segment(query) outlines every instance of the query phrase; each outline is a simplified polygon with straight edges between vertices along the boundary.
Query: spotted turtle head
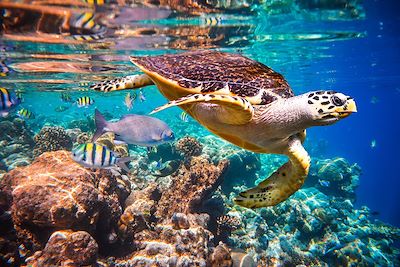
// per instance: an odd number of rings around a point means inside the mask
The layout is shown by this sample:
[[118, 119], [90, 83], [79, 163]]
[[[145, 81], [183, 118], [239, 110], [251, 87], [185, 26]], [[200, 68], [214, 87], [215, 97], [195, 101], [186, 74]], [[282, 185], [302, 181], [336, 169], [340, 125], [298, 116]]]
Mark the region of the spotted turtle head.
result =
[[311, 109], [313, 120], [317, 125], [325, 125], [332, 124], [342, 119], [348, 117], [352, 113], [357, 111], [356, 105], [354, 100], [350, 97], [338, 92], [332, 91], [318, 91], [314, 92], [307, 93], [307, 102]]

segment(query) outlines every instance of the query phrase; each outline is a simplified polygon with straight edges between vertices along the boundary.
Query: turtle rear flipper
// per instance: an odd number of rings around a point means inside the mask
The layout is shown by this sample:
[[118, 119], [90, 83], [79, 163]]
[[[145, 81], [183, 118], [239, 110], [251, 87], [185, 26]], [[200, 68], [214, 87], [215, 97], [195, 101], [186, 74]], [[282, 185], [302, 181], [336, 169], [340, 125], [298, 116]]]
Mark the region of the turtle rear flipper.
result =
[[289, 141], [289, 146], [288, 151], [289, 161], [282, 166], [270, 176], [270, 177], [263, 181], [255, 187], [240, 193], [233, 201], [237, 204], [249, 208], [258, 208], [270, 206], [273, 206], [285, 200], [298, 190], [303, 184], [308, 174], [310, 163], [310, 157], [302, 145], [300, 139], [296, 136]]
[[155, 84], [153, 82], [148, 75], [144, 74], [136, 74], [138, 75], [133, 75], [106, 81], [91, 85], [90, 88], [94, 90], [99, 91], [108, 92], [118, 90], [135, 89]]
[[178, 106], [186, 104], [198, 103], [199, 102], [210, 103], [219, 105], [222, 109], [217, 111], [217, 116], [222, 122], [230, 124], [243, 124], [251, 120], [254, 113], [254, 109], [250, 102], [244, 98], [236, 96], [223, 95], [205, 94], [195, 94], [180, 98], [176, 100], [171, 101], [164, 105], [153, 110], [150, 114], [154, 114], [155, 113], [173, 106]]

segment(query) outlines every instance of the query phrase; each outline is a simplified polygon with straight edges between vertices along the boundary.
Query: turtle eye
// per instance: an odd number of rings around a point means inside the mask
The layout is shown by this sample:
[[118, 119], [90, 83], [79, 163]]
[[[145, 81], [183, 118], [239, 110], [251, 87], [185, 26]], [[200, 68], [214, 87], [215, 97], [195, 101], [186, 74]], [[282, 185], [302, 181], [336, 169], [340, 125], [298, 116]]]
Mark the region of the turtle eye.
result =
[[334, 96], [331, 97], [331, 99], [332, 103], [336, 106], [342, 106], [344, 103], [344, 101], [338, 97], [334, 95]]

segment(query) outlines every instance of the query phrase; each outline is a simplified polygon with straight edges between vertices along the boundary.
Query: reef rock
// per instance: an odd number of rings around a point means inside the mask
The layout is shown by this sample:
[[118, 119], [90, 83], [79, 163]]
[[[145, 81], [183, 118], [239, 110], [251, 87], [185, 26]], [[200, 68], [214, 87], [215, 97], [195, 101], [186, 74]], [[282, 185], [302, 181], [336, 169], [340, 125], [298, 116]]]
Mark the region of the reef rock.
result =
[[[133, 238], [133, 246], [138, 249], [123, 259], [114, 260], [113, 264], [120, 267], [153, 266], [177, 266], [181, 267], [186, 266], [211, 266], [230, 267], [232, 262], [229, 251], [226, 246], [221, 244], [216, 248], [214, 248], [212, 233], [203, 227], [197, 224], [195, 219], [188, 217], [196, 217], [191, 214], [186, 218], [185, 214], [179, 215], [173, 215], [183, 222], [186, 222], [180, 227], [173, 226], [169, 223], [164, 223], [158, 224], [149, 229], [144, 230], [135, 234]], [[176, 220], [172, 218], [165, 218], [169, 222]]]
[[162, 192], [161, 198], [158, 202], [156, 216], [160, 218], [170, 218], [175, 213], [185, 213], [185, 214], [198, 212], [204, 201], [211, 197], [211, 195], [222, 182], [224, 174], [228, 166], [228, 161], [221, 161], [215, 166], [206, 159], [202, 157], [193, 157], [188, 164], [182, 165], [181, 168], [177, 171], [177, 175], [172, 178], [172, 183], [166, 190]]
[[117, 223], [122, 211], [122, 204], [130, 192], [130, 184], [123, 176], [119, 176], [110, 170], [98, 170], [93, 172], [72, 161], [69, 151], [58, 151], [56, 152], [47, 152], [38, 157], [31, 165], [17, 168], [6, 174], [0, 182], [0, 208], [11, 211], [13, 221], [18, 236], [29, 248], [33, 244], [35, 248], [41, 248], [54, 230], [65, 229], [85, 230], [95, 236], [97, 240], [106, 242], [117, 228]]
[[98, 246], [96, 242], [90, 234], [84, 231], [79, 231], [75, 232], [68, 230], [64, 231], [58, 231], [53, 233], [42, 251], [38, 251], [32, 256], [27, 259], [26, 262], [29, 266], [35, 267], [48, 266], [95, 266], [98, 254]]
[[41, 129], [41, 131], [34, 137], [35, 145], [33, 152], [34, 156], [36, 157], [40, 155], [45, 152], [61, 150], [71, 150], [73, 145], [72, 140], [64, 128], [57, 126], [52, 127], [46, 126]]
[[132, 192], [125, 202], [126, 207], [118, 223], [119, 231], [122, 238], [130, 240], [129, 237], [132, 237], [136, 233], [149, 228], [151, 218], [152, 214], [156, 211], [156, 204], [159, 199], [161, 194], [156, 185], [155, 184], [151, 184], [144, 189]]

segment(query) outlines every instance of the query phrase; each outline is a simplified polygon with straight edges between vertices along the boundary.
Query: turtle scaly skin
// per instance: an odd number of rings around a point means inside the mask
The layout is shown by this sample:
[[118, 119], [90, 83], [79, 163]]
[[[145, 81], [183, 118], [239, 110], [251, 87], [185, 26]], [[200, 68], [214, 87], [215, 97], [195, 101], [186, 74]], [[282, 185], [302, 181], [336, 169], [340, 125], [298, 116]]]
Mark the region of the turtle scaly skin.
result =
[[131, 61], [145, 73], [129, 76], [123, 82], [107, 81], [91, 87], [96, 90], [105, 91], [132, 89], [154, 84], [169, 101], [166, 105], [155, 109], [153, 113], [172, 106], [179, 106], [210, 131], [230, 142], [245, 149], [259, 153], [271, 153], [288, 155], [289, 160], [269, 177], [255, 187], [243, 192], [235, 199], [235, 203], [250, 208], [256, 208], [275, 205], [285, 200], [302, 186], [308, 174], [310, 163], [310, 157], [302, 145], [305, 138], [305, 129], [312, 126], [329, 125], [334, 123], [356, 111], [354, 99], [343, 94], [332, 91], [317, 91], [295, 96], [283, 76], [264, 65], [240, 55], [211, 51], [196, 51], [187, 53], [150, 57], [131, 57]]

